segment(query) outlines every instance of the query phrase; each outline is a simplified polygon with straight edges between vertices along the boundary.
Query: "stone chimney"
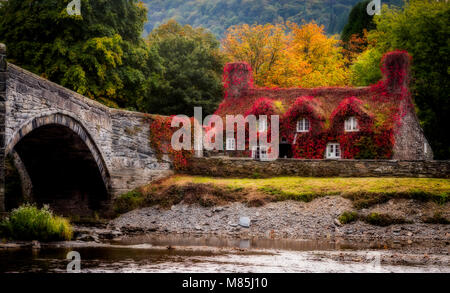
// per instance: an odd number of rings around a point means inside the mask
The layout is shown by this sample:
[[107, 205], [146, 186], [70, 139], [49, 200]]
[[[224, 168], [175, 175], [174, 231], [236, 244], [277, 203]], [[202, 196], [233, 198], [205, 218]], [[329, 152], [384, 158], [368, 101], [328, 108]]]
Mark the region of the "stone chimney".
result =
[[246, 90], [253, 87], [253, 74], [250, 65], [244, 62], [239, 62], [235, 63], [229, 63], [225, 65], [223, 79], [225, 91], [225, 98], [237, 98], [241, 96]]
[[6, 88], [6, 82], [8, 74], [7, 72], [6, 53], [6, 46], [0, 43], [0, 213], [5, 211], [5, 118]]
[[383, 74], [386, 87], [389, 92], [397, 94], [402, 92], [402, 89], [406, 89], [408, 87], [410, 78], [410, 70], [411, 56], [405, 51], [399, 51], [395, 51], [389, 52], [384, 55], [382, 61], [381, 70]]

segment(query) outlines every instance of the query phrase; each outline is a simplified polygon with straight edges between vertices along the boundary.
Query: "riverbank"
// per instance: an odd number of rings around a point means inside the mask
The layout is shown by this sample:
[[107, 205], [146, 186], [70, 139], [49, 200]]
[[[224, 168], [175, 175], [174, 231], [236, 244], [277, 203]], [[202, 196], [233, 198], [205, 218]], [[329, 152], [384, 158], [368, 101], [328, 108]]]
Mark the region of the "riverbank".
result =
[[[447, 217], [450, 210], [450, 204], [441, 205], [431, 202], [422, 202], [414, 200], [400, 199], [392, 199], [385, 203], [374, 205], [366, 209], [358, 210], [362, 214], [379, 213], [392, 215], [392, 217], [405, 219], [408, 223], [402, 224], [396, 224], [383, 227], [368, 224], [360, 220], [347, 224], [341, 224], [338, 219], [343, 212], [354, 210], [352, 201], [339, 196], [325, 196], [309, 202], [288, 201], [274, 202], [258, 207], [251, 207], [242, 203], [231, 203], [223, 206], [207, 207], [183, 204], [174, 205], [169, 209], [162, 208], [157, 206], [138, 209], [125, 214], [111, 221], [106, 227], [117, 234], [112, 238], [149, 233], [183, 234], [194, 235], [213, 235], [245, 238], [254, 237], [272, 239], [331, 239], [335, 238], [352, 239], [356, 241], [401, 241], [413, 243], [421, 243], [432, 242], [436, 244], [436, 250], [445, 249], [450, 243], [450, 225], [424, 223], [423, 218], [438, 211]], [[248, 228], [241, 226], [239, 222], [242, 217], [250, 218], [250, 224]]]
[[[258, 207], [250, 207], [246, 204], [237, 202], [211, 207], [181, 203], [168, 208], [156, 206], [134, 210], [108, 222], [93, 226], [74, 226], [74, 241], [44, 243], [10, 242], [0, 244], [0, 272], [65, 272], [67, 251], [75, 250], [81, 254], [83, 272], [443, 272], [450, 273], [450, 225], [422, 223], [423, 216], [438, 210], [445, 212], [449, 210], [449, 204], [439, 205], [433, 202], [421, 202], [416, 200], [396, 199], [358, 211], [361, 213], [389, 213], [396, 217], [403, 217], [412, 223], [391, 225], [384, 227], [371, 225], [359, 220], [345, 225], [336, 221], [342, 212], [354, 209], [352, 201], [339, 196], [324, 196], [309, 202], [288, 201], [274, 202]], [[238, 224], [242, 216], [250, 218], [250, 225], [247, 229]]]

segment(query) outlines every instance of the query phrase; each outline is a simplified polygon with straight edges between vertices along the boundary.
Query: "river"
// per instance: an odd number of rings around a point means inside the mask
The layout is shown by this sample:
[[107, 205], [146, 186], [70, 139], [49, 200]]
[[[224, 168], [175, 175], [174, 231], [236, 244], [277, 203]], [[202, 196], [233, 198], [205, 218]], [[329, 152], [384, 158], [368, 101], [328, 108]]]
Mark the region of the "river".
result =
[[81, 273], [123, 272], [127, 273], [144, 272], [252, 272], [256, 273], [275, 272], [444, 272], [450, 273], [450, 258], [447, 245], [440, 249], [425, 249], [416, 243], [393, 243], [346, 241], [336, 239], [310, 240], [239, 239], [208, 236], [197, 237], [196, 236], [170, 235], [146, 235], [126, 238], [119, 241], [111, 241], [99, 243], [91, 242], [71, 242], [42, 244], [40, 249], [4, 247], [0, 249], [0, 272], [28, 272], [63, 273], [70, 261], [65, 258], [70, 251], [77, 251], [80, 255]]

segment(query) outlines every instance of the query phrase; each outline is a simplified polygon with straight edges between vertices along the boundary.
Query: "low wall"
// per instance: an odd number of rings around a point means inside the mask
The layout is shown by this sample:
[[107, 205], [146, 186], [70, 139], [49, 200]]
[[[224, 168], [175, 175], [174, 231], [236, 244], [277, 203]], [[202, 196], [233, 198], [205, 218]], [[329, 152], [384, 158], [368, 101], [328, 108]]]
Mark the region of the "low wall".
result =
[[257, 161], [247, 158], [209, 157], [211, 158], [194, 158], [185, 173], [197, 175], [224, 177], [262, 177], [285, 176], [318, 177], [421, 177], [450, 178], [450, 161], [407, 161], [385, 160], [310, 160], [288, 159], [279, 159], [271, 162], [263, 161]]

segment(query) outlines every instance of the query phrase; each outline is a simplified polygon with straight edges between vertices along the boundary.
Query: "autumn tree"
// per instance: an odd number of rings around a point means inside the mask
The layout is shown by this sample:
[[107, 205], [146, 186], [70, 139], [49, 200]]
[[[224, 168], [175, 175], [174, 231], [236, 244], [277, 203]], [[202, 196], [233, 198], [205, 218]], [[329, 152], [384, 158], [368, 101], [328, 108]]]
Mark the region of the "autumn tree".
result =
[[336, 38], [326, 36], [323, 27], [318, 25], [313, 22], [300, 26], [295, 23], [287, 22], [288, 23], [274, 25], [270, 24], [262, 25], [242, 25], [230, 28], [222, 44], [224, 52], [231, 61], [247, 61], [252, 67], [254, 72], [256, 84], [260, 86], [301, 87], [310, 87], [330, 85], [342, 85], [346, 84], [348, 76], [339, 42]]
[[247, 61], [251, 66], [255, 76], [255, 82], [259, 85], [265, 85], [267, 77], [273, 69], [274, 66], [282, 55], [288, 44], [286, 32], [286, 26], [283, 24], [276, 24], [254, 25], [242, 24], [244, 25], [233, 26], [228, 29], [226, 35], [222, 41], [222, 45], [223, 51], [230, 61], [234, 62], [239, 61]]
[[277, 61], [267, 78], [265, 82], [265, 86], [298, 87], [335, 86], [347, 84], [348, 74], [342, 53], [342, 49], [339, 45], [339, 41], [334, 37], [328, 37], [325, 33], [323, 27], [312, 22], [301, 26], [294, 23], [287, 23], [290, 30], [287, 47], [282, 51], [282, 55]]

